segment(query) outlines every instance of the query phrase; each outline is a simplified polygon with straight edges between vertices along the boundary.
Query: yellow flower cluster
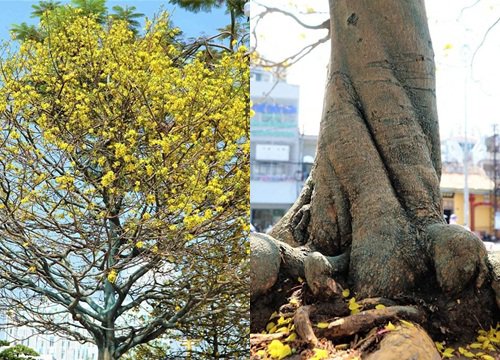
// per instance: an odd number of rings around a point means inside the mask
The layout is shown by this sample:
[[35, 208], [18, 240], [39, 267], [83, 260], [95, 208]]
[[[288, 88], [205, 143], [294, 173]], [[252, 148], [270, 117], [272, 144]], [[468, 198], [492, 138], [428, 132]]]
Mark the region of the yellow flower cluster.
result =
[[[247, 230], [249, 169], [249, 72], [247, 50], [243, 47], [233, 53], [224, 53], [210, 64], [201, 55], [183, 62], [179, 60], [183, 50], [168, 41], [176, 30], [170, 28], [166, 19], [160, 18], [150, 26], [144, 36], [136, 37], [128, 28], [126, 22], [114, 21], [110, 27], [104, 27], [92, 18], [77, 16], [65, 22], [51, 33], [50, 39], [40, 42], [25, 41], [17, 52], [2, 60], [0, 79], [0, 106], [14, 115], [1, 118], [0, 143], [4, 144], [0, 153], [5, 159], [7, 176], [17, 179], [10, 184], [14, 192], [20, 194], [18, 202], [40, 204], [65, 218], [54, 221], [74, 219], [84, 212], [87, 220], [103, 221], [119, 202], [124, 223], [140, 224], [155, 232], [157, 238], [169, 242], [170, 226], [187, 235], [179, 238], [188, 239], [215, 230], [223, 224], [236, 227], [242, 237]], [[35, 206], [22, 208], [36, 217], [42, 213]], [[58, 200], [64, 188], [65, 201]], [[144, 242], [136, 241], [134, 246], [140, 248]]]

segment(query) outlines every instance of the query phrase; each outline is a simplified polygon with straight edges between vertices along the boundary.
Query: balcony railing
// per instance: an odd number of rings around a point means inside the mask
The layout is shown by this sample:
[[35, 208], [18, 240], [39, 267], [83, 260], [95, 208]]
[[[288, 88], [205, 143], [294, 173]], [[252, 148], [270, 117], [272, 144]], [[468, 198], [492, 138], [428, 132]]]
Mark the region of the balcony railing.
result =
[[261, 161], [253, 160], [251, 163], [251, 180], [274, 182], [293, 181], [305, 181], [311, 170], [312, 164], [301, 162], [289, 162], [267, 161]]

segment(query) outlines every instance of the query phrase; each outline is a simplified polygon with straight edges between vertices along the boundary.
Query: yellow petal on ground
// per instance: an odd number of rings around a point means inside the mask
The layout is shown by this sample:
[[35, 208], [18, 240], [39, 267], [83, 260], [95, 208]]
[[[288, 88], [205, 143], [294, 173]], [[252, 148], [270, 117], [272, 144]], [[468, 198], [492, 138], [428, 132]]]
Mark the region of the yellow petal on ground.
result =
[[361, 305], [355, 302], [351, 303], [350, 302], [348, 308], [351, 310], [359, 309], [361, 306]]
[[482, 344], [482, 349], [488, 349], [488, 348], [490, 344], [490, 340], [488, 339], [486, 339]]
[[384, 309], [385, 307], [385, 305], [381, 304], [377, 304], [375, 307], [375, 309]]
[[284, 325], [290, 323], [292, 320], [292, 318], [287, 318], [285, 319], [282, 315], [277, 321], [277, 325]]
[[459, 353], [463, 355], [468, 358], [474, 358], [475, 356], [476, 355], [466, 349], [462, 347], [459, 347], [458, 349]]
[[492, 356], [487, 354], [483, 354], [482, 356], [481, 354], [481, 359], [486, 360], [494, 360], [496, 359]]
[[264, 350], [260, 350], [256, 352], [256, 356], [257, 355], [262, 358], [264, 358], [266, 355], [266, 351]]
[[289, 331], [288, 327], [280, 327], [282, 328], [279, 328], [275, 331], [278, 333], [288, 333]]
[[283, 341], [288, 342], [292, 342], [296, 340], [297, 338], [297, 334], [294, 332], [293, 332]]
[[411, 322], [406, 321], [404, 320], [400, 320], [400, 322], [408, 327], [414, 327], [414, 324]]
[[442, 357], [449, 358], [453, 357], [454, 356], [453, 353], [455, 350], [454, 348], [447, 348], [443, 351], [442, 356]]
[[324, 322], [319, 322], [321, 323], [317, 323], [316, 326], [316, 327], [321, 329], [328, 328], [329, 324], [330, 323]]
[[269, 319], [270, 320], [272, 320], [274, 318], [279, 317], [279, 316], [278, 312], [274, 311], [271, 315]]
[[268, 346], [267, 350], [270, 356], [274, 359], [279, 359], [277, 360], [283, 359], [288, 356], [292, 354], [292, 351], [289, 345], [284, 345], [281, 341], [274, 339]]
[[270, 331], [272, 328], [276, 326], [277, 325], [273, 322], [269, 322], [266, 326], [266, 331]]
[[293, 298], [289, 300], [289, 304], [296, 306], [300, 305], [299, 304], [298, 300], [295, 298]]
[[328, 354], [329, 355], [327, 350], [323, 349], [314, 348], [313, 351], [314, 351], [314, 355], [309, 359], [312, 360], [319, 360], [328, 358]]
[[276, 332], [278, 328], [276, 324], [275, 326], [271, 328], [268, 332], [270, 334], [272, 334]]
[[443, 343], [439, 342], [435, 342], [436, 347], [440, 352], [444, 351], [444, 347]]
[[385, 329], [389, 331], [393, 331], [397, 329], [396, 326], [389, 321], [387, 325], [386, 324]]
[[342, 296], [345, 298], [349, 297], [350, 295], [350, 290], [348, 289], [344, 289], [342, 292]]
[[468, 346], [472, 349], [480, 349], [482, 346], [482, 344], [480, 343], [472, 343]]

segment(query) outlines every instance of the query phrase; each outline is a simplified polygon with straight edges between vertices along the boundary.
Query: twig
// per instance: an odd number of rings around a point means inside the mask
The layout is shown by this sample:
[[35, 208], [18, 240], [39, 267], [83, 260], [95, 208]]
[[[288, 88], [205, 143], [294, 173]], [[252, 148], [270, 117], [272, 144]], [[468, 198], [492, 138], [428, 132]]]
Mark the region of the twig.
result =
[[[480, 43], [474, 52], [471, 58], [471, 64], [470, 62], [471, 70], [473, 70], [473, 66], [476, 55], [480, 49], [483, 45], [489, 33], [500, 21], [500, 16], [487, 30], [484, 35]], [[472, 78], [474, 78], [473, 75]]]

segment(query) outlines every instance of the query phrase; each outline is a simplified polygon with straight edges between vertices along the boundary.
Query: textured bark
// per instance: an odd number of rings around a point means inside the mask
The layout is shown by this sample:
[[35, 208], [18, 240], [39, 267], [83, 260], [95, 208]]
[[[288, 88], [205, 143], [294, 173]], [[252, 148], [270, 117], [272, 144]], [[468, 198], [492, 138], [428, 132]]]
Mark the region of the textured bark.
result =
[[108, 330], [102, 332], [102, 336], [97, 340], [98, 354], [98, 360], [116, 360], [121, 357], [115, 352], [115, 339], [113, 331]]
[[[482, 242], [464, 228], [445, 225], [442, 214], [439, 184], [441, 172], [440, 145], [435, 96], [435, 72], [432, 47], [423, 0], [330, 0], [331, 27], [330, 31], [332, 47], [317, 154], [313, 170], [299, 199], [270, 234], [294, 246], [301, 245], [328, 257], [348, 253], [348, 278], [358, 297], [381, 296], [391, 298], [414, 298], [427, 295], [427, 299], [438, 296], [450, 299], [466, 289], [479, 288], [488, 281], [487, 255]], [[470, 299], [470, 304], [493, 304], [493, 292], [489, 289], [481, 294], [489, 300]], [[496, 310], [490, 306], [486, 313], [491, 314]]]
[[103, 349], [99, 349], [98, 354], [98, 360], [115, 360], [115, 358], [113, 358], [112, 353], [109, 348], [105, 348]]
[[425, 314], [423, 311], [411, 306], [394, 306], [382, 309], [374, 309], [365, 311], [336, 320], [328, 325], [328, 329], [324, 329], [321, 333], [328, 338], [339, 338], [353, 335], [362, 331], [366, 331], [376, 326], [400, 319], [400, 318], [407, 319], [421, 323], [425, 318]]
[[433, 341], [423, 329], [417, 326], [400, 326], [401, 328], [397, 331], [390, 332], [386, 334], [380, 343], [379, 349], [363, 358], [367, 360], [408, 360], [417, 359], [440, 360], [441, 358]]
[[[350, 275], [358, 291], [367, 296], [374, 295], [390, 296], [414, 287], [417, 279], [425, 275], [429, 260], [423, 238], [418, 235], [428, 223], [442, 223], [439, 188], [440, 160], [439, 136], [435, 103], [433, 53], [427, 26], [423, 2], [391, 0], [377, 1], [345, 1], [331, 1], [331, 20], [332, 51], [316, 162], [309, 186], [312, 190], [309, 203], [306, 198], [298, 200], [302, 205], [291, 209], [293, 215], [284, 218], [273, 234], [280, 235], [285, 227], [296, 242], [305, 243], [326, 255], [339, 254], [352, 244]], [[290, 224], [290, 218], [303, 216], [305, 206], [309, 215], [309, 223], [302, 239], [294, 234], [297, 220]]]
[[500, 252], [489, 253], [489, 263], [491, 264], [492, 270], [492, 287], [495, 293], [497, 307], [500, 309]]

